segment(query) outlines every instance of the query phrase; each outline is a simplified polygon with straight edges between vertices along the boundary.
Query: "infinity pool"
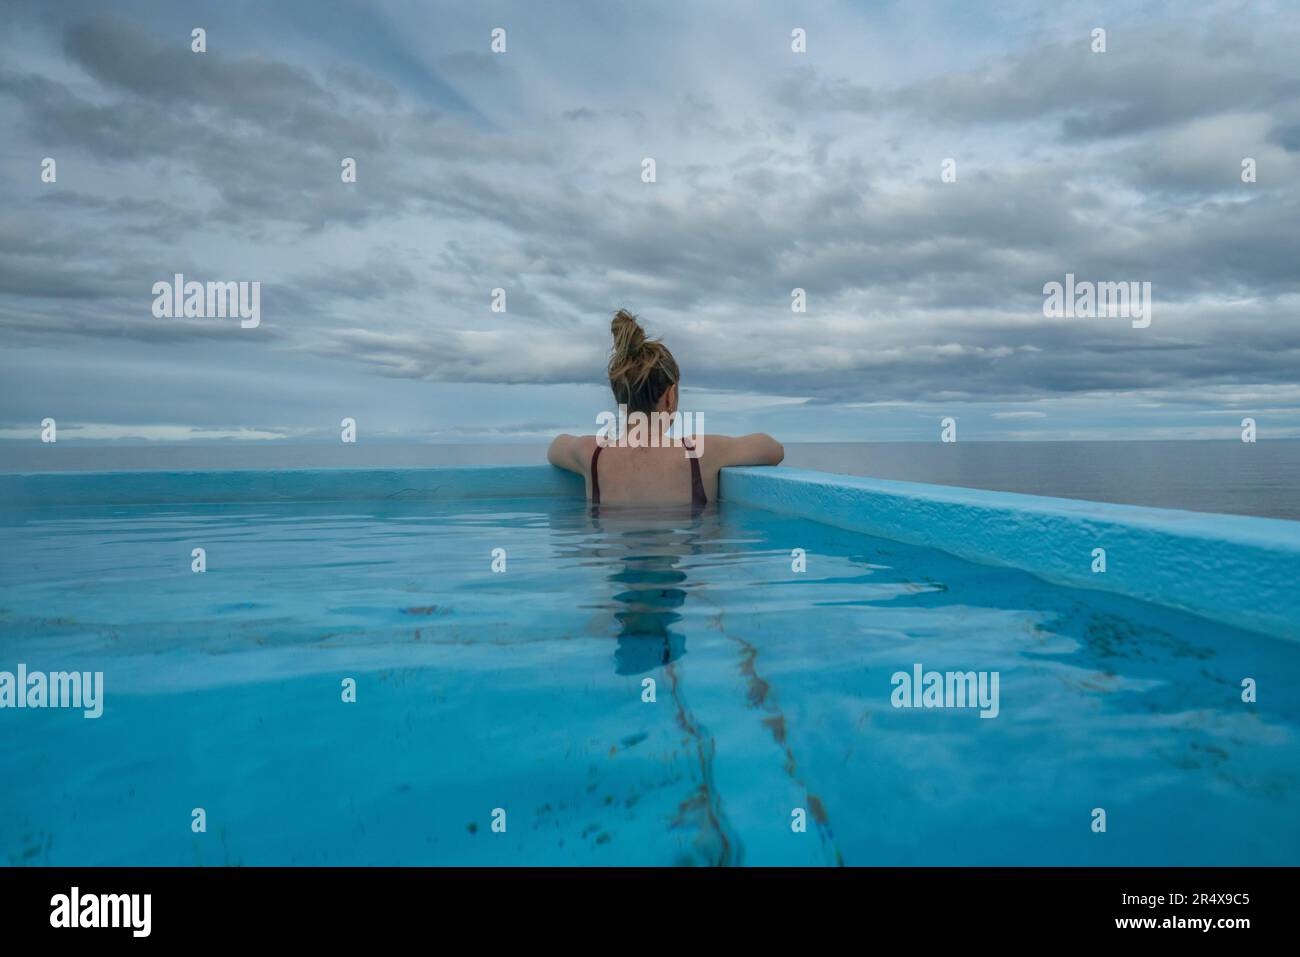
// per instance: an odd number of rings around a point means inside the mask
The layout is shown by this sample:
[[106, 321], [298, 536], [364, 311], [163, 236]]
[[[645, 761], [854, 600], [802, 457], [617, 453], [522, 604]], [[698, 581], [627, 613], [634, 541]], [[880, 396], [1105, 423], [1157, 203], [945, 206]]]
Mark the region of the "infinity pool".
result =
[[[595, 519], [572, 497], [499, 500], [50, 507], [0, 513], [0, 669], [103, 671], [103, 717], [56, 709], [0, 710], [0, 853], [8, 864], [652, 864], [1300, 864], [1300, 646], [1123, 597], [1049, 585], [1027, 574], [729, 503], [695, 518], [671, 512], [609, 512]], [[915, 668], [998, 674], [1000, 707], [991, 721], [972, 708], [895, 708], [891, 676]], [[1257, 679], [1262, 705], [1241, 702], [1244, 677]], [[192, 572], [192, 549], [202, 547], [208, 570]], [[194, 808], [205, 810], [206, 832], [191, 829]], [[1093, 832], [1094, 808], [1105, 809], [1106, 832]], [[356, 680], [356, 702], [343, 701], [346, 678]], [[807, 570], [791, 569], [802, 548]]]

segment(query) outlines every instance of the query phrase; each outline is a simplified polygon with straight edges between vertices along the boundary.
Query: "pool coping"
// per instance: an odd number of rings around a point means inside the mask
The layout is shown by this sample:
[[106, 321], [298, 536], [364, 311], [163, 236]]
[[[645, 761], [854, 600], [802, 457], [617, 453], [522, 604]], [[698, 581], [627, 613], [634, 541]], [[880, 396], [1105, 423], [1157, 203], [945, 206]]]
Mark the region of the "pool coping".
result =
[[[1300, 641], [1300, 521], [1122, 505], [842, 475], [794, 468], [726, 468], [720, 478], [720, 498], [882, 538], [931, 547], [978, 563], [1024, 570], [1055, 584], [1117, 593], [1185, 611], [1240, 628]], [[51, 506], [244, 503], [582, 496], [582, 478], [546, 465], [489, 467], [0, 473], [0, 507], [26, 509]], [[1094, 549], [1104, 549], [1105, 571], [1094, 571]]]
[[[1300, 522], [1276, 519], [1116, 504], [830, 474], [793, 468], [724, 470], [721, 496], [731, 501], [793, 515], [878, 537], [930, 547], [982, 564], [1022, 569], [1055, 584], [1117, 593], [1178, 609], [1233, 626], [1300, 641]], [[1104, 549], [1105, 571], [1094, 571], [1094, 549]]]

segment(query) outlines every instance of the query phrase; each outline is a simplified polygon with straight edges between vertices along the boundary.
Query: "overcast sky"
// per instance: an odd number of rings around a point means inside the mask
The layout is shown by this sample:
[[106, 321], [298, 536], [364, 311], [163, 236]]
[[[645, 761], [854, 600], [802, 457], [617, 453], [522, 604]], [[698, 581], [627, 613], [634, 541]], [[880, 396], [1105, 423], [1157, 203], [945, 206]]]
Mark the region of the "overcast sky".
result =
[[[624, 305], [672, 347], [683, 371], [683, 407], [703, 414], [707, 431], [769, 430], [784, 440], [938, 439], [940, 416], [957, 417], [962, 438], [1237, 438], [1244, 415], [1257, 418], [1261, 438], [1300, 435], [1300, 10], [1295, 3], [999, 3], [991, 13], [970, 3], [538, 2], [6, 2], [0, 44], [0, 437], [34, 442], [42, 418], [56, 418], [61, 438], [244, 438], [251, 441], [336, 436], [341, 417], [356, 417], [362, 437], [438, 441], [538, 439], [558, 431], [591, 431], [610, 400], [604, 378], [610, 312]], [[261, 323], [154, 317], [152, 285], [180, 271], [189, 280], [262, 282]], [[1043, 285], [1069, 273], [1082, 280], [1151, 282], [1155, 308], [1147, 329], [1116, 318], [1045, 318]], [[191, 53], [192, 28], [207, 30], [207, 53]], [[341, 182], [342, 158], [356, 158], [357, 183]], [[791, 312], [793, 288], [807, 290], [807, 313]], [[43, 158], [57, 160], [57, 182], [41, 182]], [[791, 51], [792, 29], [806, 30], [807, 53]], [[642, 183], [643, 158], [656, 160], [657, 183]], [[1241, 182], [1244, 157], [1256, 160], [1257, 182]], [[506, 30], [506, 53], [490, 51], [495, 27]], [[490, 310], [495, 287], [506, 290], [506, 313]], [[1106, 29], [1106, 53], [1091, 52], [1096, 27]], [[955, 160], [956, 182], [940, 181], [946, 158]]]

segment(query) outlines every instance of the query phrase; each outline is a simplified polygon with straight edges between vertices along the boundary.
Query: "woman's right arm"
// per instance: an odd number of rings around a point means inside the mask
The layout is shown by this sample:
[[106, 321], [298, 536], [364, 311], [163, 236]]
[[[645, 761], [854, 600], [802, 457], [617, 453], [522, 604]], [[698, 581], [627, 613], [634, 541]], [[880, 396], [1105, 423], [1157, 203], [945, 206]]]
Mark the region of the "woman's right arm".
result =
[[720, 468], [732, 466], [774, 466], [780, 464], [784, 457], [784, 447], [769, 435], [762, 433], [755, 433], [744, 436], [708, 436], [706, 442], [710, 449], [710, 455]]

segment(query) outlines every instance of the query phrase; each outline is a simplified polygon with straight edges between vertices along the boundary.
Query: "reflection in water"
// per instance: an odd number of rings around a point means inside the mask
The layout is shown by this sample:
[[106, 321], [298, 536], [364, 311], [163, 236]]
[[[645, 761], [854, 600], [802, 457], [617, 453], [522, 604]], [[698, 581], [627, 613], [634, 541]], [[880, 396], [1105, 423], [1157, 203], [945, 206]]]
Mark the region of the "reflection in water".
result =
[[674, 626], [682, 620], [682, 609], [688, 597], [687, 558], [710, 549], [710, 540], [718, 535], [717, 509], [695, 510], [667, 507], [634, 507], [605, 505], [592, 511], [591, 519], [603, 545], [603, 557], [613, 560], [608, 580], [613, 587], [613, 618], [618, 624], [615, 672], [621, 675], [643, 674], [676, 661], [686, 653], [685, 634]]
[[591, 607], [598, 610], [591, 629], [594, 634], [616, 633], [614, 660], [617, 675], [654, 678], [658, 700], [671, 709], [681, 748], [692, 765], [691, 788], [680, 802], [671, 827], [692, 832], [690, 846], [677, 863], [723, 866], [743, 864], [747, 851], [731, 822], [713, 774], [718, 742], [690, 704], [686, 635], [705, 647], [704, 670], [718, 661], [718, 652], [731, 645], [737, 655], [736, 670], [747, 691], [747, 705], [782, 756], [782, 769], [802, 798], [799, 805], [807, 814], [810, 831], [818, 836], [823, 863], [843, 864], [825, 803], [804, 777], [777, 692], [759, 664], [759, 647], [731, 631], [722, 598], [737, 579], [725, 566], [747, 563], [753, 555], [771, 554], [771, 538], [732, 518], [724, 526], [722, 506], [695, 512], [679, 508], [604, 505], [564, 529], [567, 556], [599, 570], [610, 591]]
[[613, 615], [619, 626], [615, 655], [616, 673], [624, 675], [643, 673], [676, 660], [685, 653], [685, 636], [671, 627], [683, 617], [677, 612], [688, 596], [683, 586], [688, 575], [677, 566], [677, 558], [671, 555], [633, 553], [624, 558], [609, 580], [622, 590], [614, 594], [614, 600], [626, 606]]
[[[748, 688], [748, 705], [782, 754], [784, 772], [804, 796], [802, 804], [820, 841], [825, 863], [843, 864], [824, 803], [805, 781], [788, 734], [787, 721], [773, 687], [760, 671], [758, 647], [729, 632], [716, 592], [721, 567], [742, 560], [742, 553], [754, 549], [762, 552], [770, 544], [761, 537], [751, 538], [733, 523], [724, 529], [717, 507], [698, 512], [677, 508], [604, 505], [573, 530], [571, 548], [585, 564], [600, 567], [610, 595], [599, 602], [595, 633], [616, 633], [615, 674], [656, 678], [659, 698], [670, 706], [685, 752], [693, 764], [693, 786], [680, 803], [672, 827], [693, 831], [689, 854], [681, 862], [727, 866], [744, 863], [745, 849], [731, 824], [714, 779], [715, 737], [690, 706], [686, 658], [688, 621], [694, 624], [693, 641], [734, 642], [738, 654], [737, 671]], [[698, 607], [688, 614], [687, 601], [705, 604], [706, 615]], [[702, 623], [710, 630], [705, 634], [697, 631]]]
[[679, 626], [690, 590], [688, 571], [690, 559], [723, 548], [715, 541], [721, 534], [716, 508], [693, 510], [604, 505], [592, 511], [591, 520], [601, 545], [598, 550], [602, 559], [609, 564], [613, 618], [618, 627], [614, 670], [621, 675], [646, 675], [662, 668], [675, 719], [694, 758], [698, 775], [696, 788], [681, 802], [673, 826], [693, 829], [693, 859], [681, 862], [726, 866], [742, 863], [742, 848], [729, 823], [713, 780], [713, 759], [716, 746], [710, 731], [699, 722], [686, 700], [683, 675], [675, 663], [686, 654], [686, 636]]

